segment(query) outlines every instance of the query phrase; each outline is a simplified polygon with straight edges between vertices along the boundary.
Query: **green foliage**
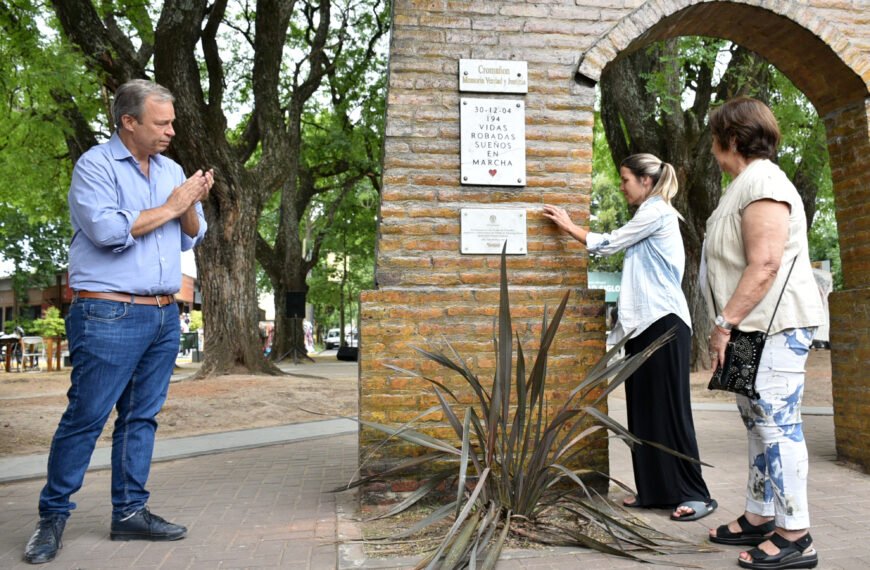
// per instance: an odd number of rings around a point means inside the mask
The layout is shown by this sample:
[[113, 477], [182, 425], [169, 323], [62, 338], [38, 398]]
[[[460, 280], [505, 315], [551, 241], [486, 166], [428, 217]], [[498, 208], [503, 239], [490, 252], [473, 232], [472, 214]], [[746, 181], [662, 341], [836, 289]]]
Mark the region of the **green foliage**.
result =
[[27, 289], [50, 284], [56, 271], [66, 265], [66, 243], [70, 234], [66, 198], [71, 171], [67, 141], [72, 128], [65, 118], [74, 99], [90, 121], [97, 118], [102, 100], [99, 87], [83, 69], [81, 58], [55, 35], [45, 33], [46, 26], [53, 21], [53, 14], [40, 3], [21, 1], [5, 7], [0, 12], [0, 148], [0, 249], [0, 256], [13, 265], [13, 287], [19, 304], [25, 299]]
[[65, 219], [50, 220], [29, 217], [19, 209], [8, 204], [0, 204], [0, 256], [13, 265], [12, 282], [13, 292], [20, 305], [27, 299], [27, 290], [36, 287], [44, 287], [52, 284], [57, 271], [66, 265], [66, 246], [69, 225]]
[[830, 189], [817, 197], [817, 208], [814, 222], [808, 236], [810, 255], [811, 260], [830, 260], [834, 290], [840, 290], [844, 287], [837, 227], [834, 211], [832, 190]]
[[97, 117], [102, 99], [99, 88], [90, 75], [84, 71], [80, 57], [54, 35], [46, 34], [41, 31], [39, 22], [46, 23], [52, 21], [51, 12], [29, 2], [21, 2], [0, 12], [0, 104], [0, 178], [5, 182], [0, 188], [0, 203], [12, 205], [34, 222], [55, 221], [66, 216], [66, 197], [71, 171], [66, 140], [70, 127], [64, 116], [71, 97], [87, 112], [87, 118], [92, 120]]
[[194, 332], [199, 330], [199, 329], [203, 328], [203, 316], [202, 311], [194, 310], [189, 313], [190, 318], [189, 329], [190, 332]]
[[[491, 383], [481, 380], [446, 341], [447, 352], [416, 349], [424, 356], [461, 376], [473, 394], [471, 398], [459, 398], [442, 382], [390, 365], [391, 369], [429, 381], [440, 404], [419, 414], [418, 420], [434, 413], [442, 414], [454, 431], [458, 444], [413, 430], [414, 421], [398, 428], [359, 419], [360, 424], [429, 450], [427, 455], [406, 460], [387, 471], [354, 481], [350, 486], [421, 472], [431, 473], [418, 490], [381, 517], [401, 512], [442, 486], [456, 490], [454, 498], [428, 518], [391, 539], [405, 538], [429, 525], [453, 516], [453, 522], [440, 544], [418, 567], [437, 568], [494, 567], [506, 536], [513, 531], [545, 544], [582, 546], [634, 560], [642, 560], [637, 553], [664, 553], [670, 548], [631, 520], [620, 517], [618, 509], [585, 484], [584, 476], [602, 475], [577, 465], [595, 434], [606, 429], [630, 445], [650, 444], [691, 461], [695, 461], [653, 443], [640, 440], [597, 407], [656, 350], [673, 338], [671, 330], [641, 353], [625, 358], [614, 358], [630, 334], [589, 370], [586, 376], [557, 407], [546, 400], [547, 358], [570, 295], [566, 293], [549, 323], [545, 314], [537, 357], [528, 366], [518, 337], [514, 356], [505, 256], [502, 252], [501, 281], [497, 335], [494, 339], [496, 371]], [[556, 511], [576, 522], [569, 525], [554, 524], [546, 515]]]
[[44, 337], [59, 337], [65, 335], [65, 327], [64, 320], [60, 315], [60, 311], [55, 307], [49, 307], [46, 311], [44, 316], [40, 319], [34, 320], [31, 328], [38, 335]]
[[4, 322], [4, 332], [7, 334], [12, 334], [16, 328], [20, 327], [26, 334], [34, 334], [34, 330], [33, 319], [20, 316]]
[[[594, 126], [593, 155], [593, 180], [590, 210], [592, 215], [589, 224], [591, 232], [606, 233], [617, 229], [627, 223], [631, 217], [628, 205], [619, 189], [621, 183], [618, 171], [613, 161], [602, 126], [600, 114], [596, 112]], [[624, 251], [611, 256], [590, 255], [589, 271], [621, 272], [624, 259]]]
[[771, 66], [772, 85], [769, 103], [779, 125], [782, 136], [778, 154], [779, 164], [790, 178], [794, 179], [799, 169], [810, 174], [811, 179], [807, 181], [820, 191], [830, 189], [832, 185], [824, 124], [813, 106], [800, 90], [783, 74]]
[[343, 305], [346, 312], [345, 322], [358, 322], [358, 296], [361, 291], [374, 287], [374, 254], [376, 235], [378, 194], [366, 183], [360, 183], [358, 189], [343, 198], [332, 222], [316, 214], [323, 212], [333, 198], [332, 192], [313, 199], [309, 231], [323, 234], [321, 256], [307, 280], [309, 288], [307, 300], [315, 306], [315, 320], [323, 330], [340, 326], [340, 310]]

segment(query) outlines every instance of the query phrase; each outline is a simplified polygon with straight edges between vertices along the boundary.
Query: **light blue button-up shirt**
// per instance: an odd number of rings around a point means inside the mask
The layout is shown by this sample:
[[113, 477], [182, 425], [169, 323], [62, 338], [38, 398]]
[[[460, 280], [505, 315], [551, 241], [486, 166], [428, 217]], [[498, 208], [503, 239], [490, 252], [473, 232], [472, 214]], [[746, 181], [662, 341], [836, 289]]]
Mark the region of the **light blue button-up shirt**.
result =
[[68, 200], [73, 233], [69, 256], [69, 287], [75, 291], [121, 292], [143, 295], [174, 294], [181, 288], [181, 251], [189, 250], [201, 241], [207, 228], [201, 205], [195, 205], [199, 219], [199, 231], [196, 237], [187, 236], [182, 230], [180, 220], [173, 219], [149, 233], [135, 238], [131, 234], [132, 227], [142, 210], [152, 209], [164, 204], [173, 190], [186, 180], [182, 167], [167, 157], [156, 155], [150, 157], [149, 178], [143, 175], [135, 159], [115, 132], [108, 142], [89, 149], [77, 162], [74, 169]]
[[685, 254], [677, 212], [659, 196], [654, 196], [642, 203], [632, 219], [622, 227], [610, 233], [588, 233], [586, 239], [589, 252], [601, 255], [610, 255], [625, 250], [626, 254], [621, 279], [621, 287], [618, 302], [618, 326], [614, 328], [610, 340], [615, 343], [628, 331], [635, 330], [635, 337], [660, 318], [672, 313], [682, 320], [691, 328], [691, 319], [687, 303], [681, 287], [685, 263]]

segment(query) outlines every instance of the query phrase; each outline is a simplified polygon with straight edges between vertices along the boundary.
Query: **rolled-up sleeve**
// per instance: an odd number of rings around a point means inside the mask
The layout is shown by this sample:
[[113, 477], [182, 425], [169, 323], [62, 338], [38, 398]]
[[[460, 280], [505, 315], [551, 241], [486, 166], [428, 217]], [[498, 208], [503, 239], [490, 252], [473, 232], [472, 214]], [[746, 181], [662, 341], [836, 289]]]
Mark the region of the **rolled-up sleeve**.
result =
[[640, 207], [633, 218], [625, 225], [609, 233], [603, 233], [589, 232], [586, 237], [586, 244], [589, 252], [600, 255], [612, 255], [626, 249], [653, 234], [663, 224], [663, 216], [655, 204], [647, 202]]
[[181, 234], [181, 251], [187, 251], [198, 245], [202, 240], [207, 230], [207, 224], [201, 204], [197, 203], [195, 206], [196, 211], [199, 221], [199, 228], [196, 236], [193, 237], [189, 236], [182, 231]]
[[116, 252], [121, 252], [136, 243], [131, 233], [131, 229], [140, 212], [121, 208], [120, 199], [113, 181], [114, 177], [110, 167], [99, 159], [85, 156], [77, 163], [73, 173], [69, 197], [70, 215], [75, 227], [87, 236], [89, 240], [97, 246], [111, 248]]

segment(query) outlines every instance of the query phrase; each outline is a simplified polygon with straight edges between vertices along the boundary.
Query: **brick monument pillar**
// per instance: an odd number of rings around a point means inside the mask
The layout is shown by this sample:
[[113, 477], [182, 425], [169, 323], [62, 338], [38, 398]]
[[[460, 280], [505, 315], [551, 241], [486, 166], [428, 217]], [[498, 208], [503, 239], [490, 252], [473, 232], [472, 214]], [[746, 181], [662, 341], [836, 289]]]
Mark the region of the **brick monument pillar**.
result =
[[[589, 217], [594, 89], [574, 82], [578, 51], [576, 43], [563, 35], [566, 23], [535, 17], [536, 6], [515, 2], [449, 2], [450, 10], [443, 10], [445, 3], [399, 0], [395, 2], [391, 43], [383, 184], [376, 262], [376, 289], [361, 294], [360, 418], [398, 426], [438, 402], [427, 383], [385, 367], [390, 364], [422, 373], [443, 382], [462, 397], [469, 395], [461, 379], [418, 354], [412, 347], [430, 348], [447, 339], [481, 378], [491, 379], [496, 369], [492, 342], [498, 303], [500, 254], [463, 252], [482, 247], [479, 236], [463, 237], [461, 215], [473, 210], [496, 216], [506, 211], [524, 216], [525, 251], [507, 257], [513, 325], [529, 361], [537, 349], [545, 304], [551, 314], [567, 290], [572, 294], [550, 357], [548, 384], [551, 407], [556, 406], [604, 351], [604, 292], [586, 290], [586, 257], [582, 246], [560, 233], [540, 213], [544, 203], [563, 205], [578, 222]], [[486, 137], [487, 128], [498, 134], [500, 126], [477, 126], [479, 138], [462, 139], [460, 115], [463, 100], [496, 101], [487, 108], [523, 107], [524, 143], [514, 142], [509, 166], [498, 137]], [[497, 81], [499, 67], [527, 66], [525, 93], [460, 91], [460, 61], [487, 60]], [[584, 458], [590, 468], [608, 472], [607, 439], [602, 432]], [[452, 433], [445, 419], [436, 414], [422, 422], [423, 429], [441, 437]], [[370, 467], [404, 457], [409, 450], [399, 445], [382, 450]], [[471, 174], [461, 165], [463, 152], [476, 141], [495, 143], [478, 148]], [[360, 458], [384, 436], [361, 427]], [[499, 179], [502, 169], [516, 166], [520, 150], [526, 166], [511, 182]], [[577, 33], [594, 34], [598, 25], [580, 20], [567, 24]], [[488, 113], [465, 120], [486, 122]]]

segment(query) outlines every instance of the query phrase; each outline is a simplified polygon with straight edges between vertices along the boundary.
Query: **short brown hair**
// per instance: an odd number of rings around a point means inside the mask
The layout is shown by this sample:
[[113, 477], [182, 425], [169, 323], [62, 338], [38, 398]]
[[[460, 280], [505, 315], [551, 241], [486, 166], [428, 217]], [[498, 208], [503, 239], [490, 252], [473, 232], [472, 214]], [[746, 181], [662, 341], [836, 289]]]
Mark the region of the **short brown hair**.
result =
[[116, 90], [111, 110], [116, 129], [122, 129], [122, 118], [125, 114], [135, 118], [140, 123], [145, 102], [148, 97], [155, 97], [159, 101], [167, 101], [174, 102], [175, 98], [169, 90], [159, 84], [143, 79], [134, 79], [123, 84]]
[[728, 101], [711, 113], [709, 122], [712, 135], [723, 149], [728, 149], [733, 140], [736, 144], [736, 152], [747, 158], [759, 158], [774, 159], [780, 138], [780, 131], [776, 120], [769, 107], [759, 100], [747, 97], [738, 97]]

